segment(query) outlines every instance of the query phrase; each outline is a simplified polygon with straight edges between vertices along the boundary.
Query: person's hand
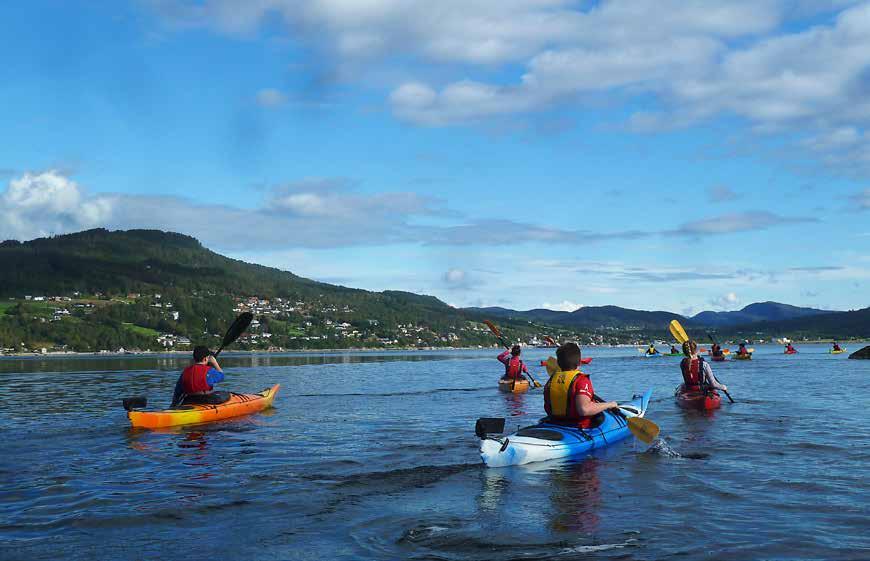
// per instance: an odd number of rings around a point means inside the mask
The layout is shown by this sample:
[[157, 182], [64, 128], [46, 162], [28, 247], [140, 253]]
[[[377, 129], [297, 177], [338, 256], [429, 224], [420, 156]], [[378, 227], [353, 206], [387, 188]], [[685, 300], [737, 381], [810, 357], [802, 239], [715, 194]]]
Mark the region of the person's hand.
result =
[[723, 388], [722, 388], [724, 392], [727, 392], [728, 390], [728, 386], [723, 384]]
[[217, 362], [215, 357], [213, 355], [209, 355], [207, 361], [208, 359], [208, 363], [217, 368], [219, 366]]
[[618, 409], [619, 406], [617, 402], [613, 401], [607, 403], [609, 409]]

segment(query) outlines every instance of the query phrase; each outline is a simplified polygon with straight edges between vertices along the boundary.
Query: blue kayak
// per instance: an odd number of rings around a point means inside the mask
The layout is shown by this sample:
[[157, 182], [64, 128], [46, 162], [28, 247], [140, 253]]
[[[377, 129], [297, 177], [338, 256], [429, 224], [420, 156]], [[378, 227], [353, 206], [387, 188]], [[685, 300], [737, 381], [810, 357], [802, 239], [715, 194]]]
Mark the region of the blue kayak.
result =
[[[481, 439], [480, 454], [483, 461], [488, 467], [502, 467], [556, 459], [580, 456], [596, 449], [600, 449], [625, 439], [631, 434], [626, 419], [610, 410], [603, 414], [603, 419], [599, 426], [583, 430], [545, 422], [522, 428], [506, 437], [497, 437], [487, 436]], [[652, 392], [651, 388], [640, 396], [636, 396], [631, 400], [620, 404], [620, 410], [627, 417], [643, 417], [648, 407]]]

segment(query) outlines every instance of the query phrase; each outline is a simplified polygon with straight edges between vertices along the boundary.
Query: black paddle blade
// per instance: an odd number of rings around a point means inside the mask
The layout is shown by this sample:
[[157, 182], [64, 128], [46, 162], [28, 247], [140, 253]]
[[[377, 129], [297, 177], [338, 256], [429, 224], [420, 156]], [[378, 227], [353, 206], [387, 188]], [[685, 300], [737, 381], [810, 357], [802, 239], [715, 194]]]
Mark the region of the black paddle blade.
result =
[[224, 338], [221, 346], [226, 347], [235, 341], [246, 330], [253, 320], [254, 316], [251, 312], [244, 312], [240, 314], [229, 328]]
[[475, 430], [475, 434], [481, 439], [485, 438], [490, 434], [501, 434], [504, 430], [505, 422], [505, 418], [479, 418], [476, 423]]
[[135, 409], [144, 409], [147, 405], [147, 398], [144, 396], [137, 396], [123, 399], [122, 404], [126, 411], [131, 411]]

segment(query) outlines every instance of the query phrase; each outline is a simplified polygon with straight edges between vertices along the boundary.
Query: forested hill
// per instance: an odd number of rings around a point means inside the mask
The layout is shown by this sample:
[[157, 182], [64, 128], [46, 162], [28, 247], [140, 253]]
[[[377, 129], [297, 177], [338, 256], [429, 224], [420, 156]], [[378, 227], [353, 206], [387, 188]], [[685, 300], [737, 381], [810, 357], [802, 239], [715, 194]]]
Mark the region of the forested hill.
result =
[[[76, 350], [176, 347], [179, 340], [213, 340], [241, 309], [254, 311], [262, 325], [252, 330], [253, 337], [241, 343], [254, 347], [322, 348], [493, 344], [494, 338], [478, 323], [480, 316], [460, 311], [433, 297], [397, 291], [372, 292], [317, 282], [285, 271], [228, 258], [204, 248], [196, 239], [181, 234], [150, 230], [111, 231], [98, 229], [24, 242], [4, 241], [0, 246], [0, 348], [68, 348]], [[531, 336], [534, 330], [525, 322], [506, 322], [507, 329], [515, 335]]]

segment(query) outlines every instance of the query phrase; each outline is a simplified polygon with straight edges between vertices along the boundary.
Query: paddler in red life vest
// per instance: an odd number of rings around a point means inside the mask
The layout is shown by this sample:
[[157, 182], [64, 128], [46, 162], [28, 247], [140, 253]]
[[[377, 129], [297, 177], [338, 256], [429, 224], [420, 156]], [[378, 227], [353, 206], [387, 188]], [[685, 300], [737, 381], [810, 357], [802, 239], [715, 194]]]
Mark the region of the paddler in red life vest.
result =
[[739, 348], [737, 354], [741, 356], [744, 356], [749, 354], [748, 350], [746, 348], [746, 343], [744, 342], [739, 343]]
[[686, 356], [682, 360], [680, 365], [683, 377], [685, 389], [689, 391], [706, 391], [712, 389], [722, 390], [727, 392], [727, 386], [718, 382], [713, 373], [710, 364], [698, 355], [698, 347], [696, 341], [690, 340], [683, 343], [683, 354]]
[[832, 350], [838, 352], [842, 350], [841, 348], [837, 342], [833, 342], [833, 346]]
[[569, 342], [558, 347], [556, 354], [559, 370], [553, 373], [544, 388], [544, 406], [550, 422], [590, 429], [595, 416], [609, 409], [618, 408], [617, 402], [597, 402], [592, 383], [588, 375], [580, 371], [581, 352], [577, 343]]
[[214, 392], [214, 385], [224, 380], [224, 374], [220, 366], [210, 350], [204, 346], [196, 346], [193, 351], [193, 364], [185, 368], [177, 381], [173, 398], [172, 406], [197, 403], [216, 404], [225, 402], [229, 396], [224, 392]]
[[714, 343], [711, 348], [710, 354], [714, 357], [720, 357], [724, 356], [724, 354], [722, 350], [720, 345]]
[[790, 353], [795, 353], [796, 351], [797, 350], [793, 347], [791, 342], [789, 342], [786, 347], [785, 352]]
[[526, 366], [520, 358], [521, 348], [519, 345], [514, 345], [510, 350], [506, 350], [496, 358], [505, 365], [505, 373], [502, 379], [509, 380], [525, 380], [523, 373], [528, 373]]

